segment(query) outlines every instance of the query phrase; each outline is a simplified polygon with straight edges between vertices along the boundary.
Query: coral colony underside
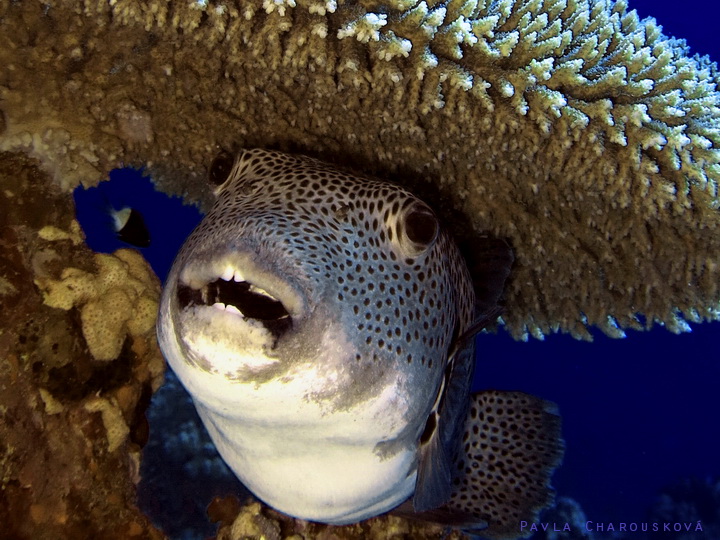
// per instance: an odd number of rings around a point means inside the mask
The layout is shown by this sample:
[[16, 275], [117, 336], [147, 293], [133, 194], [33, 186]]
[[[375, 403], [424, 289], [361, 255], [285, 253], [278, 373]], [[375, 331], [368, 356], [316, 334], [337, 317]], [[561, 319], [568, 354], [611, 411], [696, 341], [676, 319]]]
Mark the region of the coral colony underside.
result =
[[516, 253], [514, 275], [507, 292], [505, 327], [516, 339], [560, 330], [588, 339], [588, 324], [612, 335], [662, 322], [672, 331], [683, 331], [684, 322], [717, 319], [720, 240], [717, 186], [719, 153], [717, 69], [707, 58], [693, 57], [684, 43], [665, 36], [653, 19], [641, 20], [625, 1], [453, 0], [443, 3], [406, 1], [339, 3], [314, 0], [249, 2], [88, 2], [11, 2], [0, 5], [2, 139], [0, 150], [24, 151], [37, 158], [63, 189], [93, 184], [119, 164], [146, 166], [163, 189], [201, 200], [205, 173], [218, 148], [265, 146], [300, 150], [373, 173], [388, 175], [429, 193], [468, 246], [478, 235], [488, 232], [509, 239]]

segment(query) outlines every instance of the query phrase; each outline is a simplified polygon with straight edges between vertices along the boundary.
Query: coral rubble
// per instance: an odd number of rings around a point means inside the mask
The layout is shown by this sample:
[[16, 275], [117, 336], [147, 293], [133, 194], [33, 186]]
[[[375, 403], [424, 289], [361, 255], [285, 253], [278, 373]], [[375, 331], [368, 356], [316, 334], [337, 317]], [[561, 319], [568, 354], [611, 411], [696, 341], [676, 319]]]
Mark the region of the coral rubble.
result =
[[83, 334], [93, 357], [98, 360], [113, 360], [119, 355], [127, 333], [134, 337], [145, 334], [154, 329], [159, 299], [159, 282], [140, 254], [130, 249], [122, 249], [113, 254], [96, 254], [94, 258], [97, 271], [93, 274], [71, 267], [64, 269], [59, 280], [39, 277], [37, 284], [44, 292], [44, 300], [47, 305], [65, 310], [79, 307]]
[[239, 501], [231, 497], [215, 499], [209, 509], [209, 513], [220, 525], [216, 540], [242, 540], [250, 538], [263, 538], [269, 540], [347, 540], [360, 538], [370, 540], [460, 540], [468, 537], [457, 531], [451, 531], [444, 527], [406, 519], [387, 514], [352, 525], [344, 526], [334, 526], [315, 523], [289, 517], [253, 501], [240, 505]]
[[147, 166], [166, 190], [202, 197], [202, 178], [218, 147], [265, 146], [300, 150], [424, 187], [421, 177], [440, 191], [436, 200], [447, 216], [465, 216], [472, 226], [459, 230], [469, 243], [484, 230], [509, 239], [516, 251], [516, 264], [507, 295], [506, 326], [516, 339], [561, 330], [588, 339], [587, 325], [595, 325], [611, 335], [661, 322], [673, 331], [683, 331], [686, 321], [718, 319], [720, 242], [717, 184], [720, 173], [718, 68], [706, 58], [692, 57], [685, 43], [665, 36], [652, 19], [641, 21], [625, 0], [456, 0], [445, 1], [226, 0], [150, 1], [59, 0], [44, 2], [21, 0], [0, 4], [0, 149], [22, 150], [36, 157], [64, 188], [96, 182], [120, 163]]

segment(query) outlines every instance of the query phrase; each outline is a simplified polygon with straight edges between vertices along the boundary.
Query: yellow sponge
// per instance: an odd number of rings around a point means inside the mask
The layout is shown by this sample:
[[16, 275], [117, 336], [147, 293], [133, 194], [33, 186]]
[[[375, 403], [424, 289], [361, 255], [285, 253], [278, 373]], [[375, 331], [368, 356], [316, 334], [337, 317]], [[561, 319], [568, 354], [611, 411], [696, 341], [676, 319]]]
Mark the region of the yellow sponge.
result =
[[93, 357], [98, 360], [112, 360], [118, 357], [127, 333], [135, 337], [151, 330], [155, 324], [160, 290], [159, 281], [141, 255], [136, 250], [122, 249], [112, 254], [95, 254], [96, 273], [92, 273], [71, 267], [64, 269], [59, 280], [39, 278], [36, 282], [43, 291], [45, 304], [59, 309], [68, 310], [75, 307], [80, 309], [83, 336]]

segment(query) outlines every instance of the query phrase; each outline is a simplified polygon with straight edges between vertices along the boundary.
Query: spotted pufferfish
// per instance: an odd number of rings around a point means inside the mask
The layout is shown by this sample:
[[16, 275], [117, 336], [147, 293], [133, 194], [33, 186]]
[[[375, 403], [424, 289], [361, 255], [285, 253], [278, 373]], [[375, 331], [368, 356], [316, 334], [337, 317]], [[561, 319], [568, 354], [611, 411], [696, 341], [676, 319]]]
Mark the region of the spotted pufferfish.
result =
[[209, 179], [214, 185], [215, 204], [184, 244], [174, 262], [163, 291], [158, 322], [159, 343], [168, 362], [191, 395], [202, 420], [223, 459], [251, 492], [278, 511], [303, 519], [339, 525], [360, 521], [388, 511], [477, 531], [490, 538], [521, 537], [519, 522], [532, 520], [553, 498], [548, 479], [563, 455], [559, 417], [553, 404], [519, 392], [486, 391], [470, 395], [474, 361], [473, 334], [500, 315], [497, 304], [511, 259], [499, 257], [503, 280], [484, 288], [485, 310], [476, 317], [476, 299], [471, 275], [461, 253], [430, 207], [401, 186], [348, 172], [307, 157], [256, 149], [218, 156], [210, 168]]

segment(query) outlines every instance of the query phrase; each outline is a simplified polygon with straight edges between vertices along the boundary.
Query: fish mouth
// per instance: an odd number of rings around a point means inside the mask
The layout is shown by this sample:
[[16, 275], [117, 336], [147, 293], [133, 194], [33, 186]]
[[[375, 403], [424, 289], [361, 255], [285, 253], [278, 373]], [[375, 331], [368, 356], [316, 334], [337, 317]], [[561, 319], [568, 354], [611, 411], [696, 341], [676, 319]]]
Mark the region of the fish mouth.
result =
[[289, 331], [293, 326], [293, 319], [301, 316], [303, 309], [303, 300], [291, 285], [277, 276], [259, 267], [246, 255], [235, 254], [216, 261], [208, 265], [191, 264], [181, 272], [176, 295], [180, 309], [184, 310], [197, 306], [214, 308], [241, 318], [259, 322], [277, 338]]

